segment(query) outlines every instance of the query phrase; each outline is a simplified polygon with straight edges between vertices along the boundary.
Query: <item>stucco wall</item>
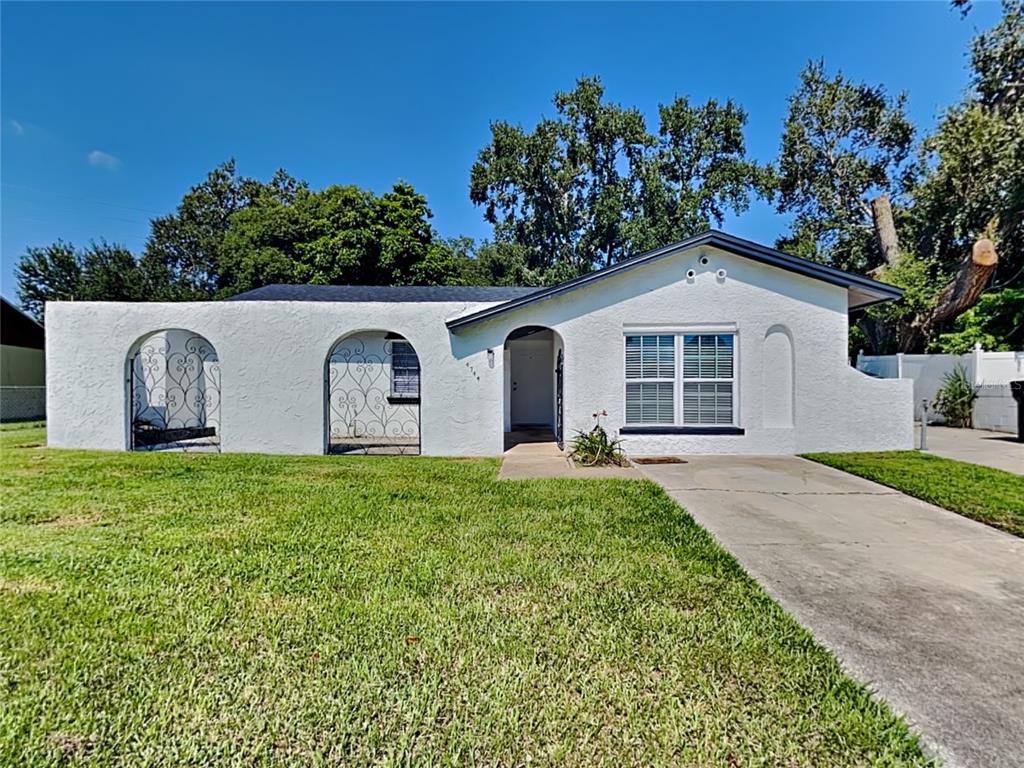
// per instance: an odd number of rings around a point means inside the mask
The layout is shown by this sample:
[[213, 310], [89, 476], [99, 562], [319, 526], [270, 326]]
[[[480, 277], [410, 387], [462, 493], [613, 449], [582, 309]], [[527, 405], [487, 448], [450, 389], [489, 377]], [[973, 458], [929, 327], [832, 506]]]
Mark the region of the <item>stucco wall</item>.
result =
[[[566, 434], [593, 426], [593, 411], [608, 410], [605, 426], [616, 431], [624, 422], [624, 330], [686, 331], [717, 328], [734, 330], [737, 335], [738, 398], [736, 404], [745, 435], [631, 435], [624, 438], [624, 447], [633, 454], [706, 453], [785, 454], [812, 451], [911, 449], [913, 445], [911, 381], [874, 379], [850, 367], [847, 361], [847, 297], [844, 289], [709, 248], [684, 252], [604, 280], [593, 285], [471, 327], [452, 336], [454, 352], [460, 357], [490, 346], [500, 347], [509, 332], [523, 325], [543, 325], [557, 330], [565, 345], [565, 404]], [[789, 371], [793, 381], [792, 426], [768, 426], [779, 423], [777, 417], [764, 421], [765, 367], [779, 365], [778, 359], [765, 357], [765, 341], [771, 331], [785, 334], [793, 345]], [[684, 276], [691, 267], [697, 274], [692, 281]], [[719, 268], [727, 270], [725, 279], [717, 278]], [[702, 253], [708, 257], [708, 265], [699, 264]]]
[[[485, 349], [463, 358], [453, 357], [444, 319], [480, 305], [460, 303], [393, 304], [312, 302], [108, 303], [57, 303], [47, 305], [47, 381], [51, 411], [47, 438], [53, 446], [123, 449], [127, 446], [127, 356], [140, 337], [165, 328], [183, 328], [203, 336], [217, 349], [221, 378], [221, 447], [223, 451], [320, 454], [325, 444], [325, 361], [336, 341], [353, 332], [369, 330], [394, 331], [409, 340], [419, 355], [423, 372], [421, 379], [422, 415], [422, 452], [437, 455], [494, 455], [502, 450], [500, 387], [491, 386], [500, 372], [500, 345], [494, 368], [489, 368]], [[480, 414], [496, 414], [490, 430]]]
[[[744, 436], [628, 436], [624, 447], [634, 453], [790, 453], [819, 450], [881, 450], [913, 447], [911, 381], [872, 379], [847, 365], [846, 291], [842, 289], [709, 248], [679, 254], [450, 334], [443, 321], [487, 305], [458, 303], [413, 303], [249, 302], [157, 304], [55, 303], [47, 306], [49, 415], [51, 445], [121, 449], [127, 445], [126, 357], [138, 337], [163, 328], [184, 328], [203, 335], [217, 348], [222, 375], [221, 450], [320, 454], [324, 448], [324, 375], [326, 355], [337, 340], [352, 332], [372, 329], [398, 332], [413, 344], [421, 363], [421, 427], [424, 455], [496, 455], [502, 451], [507, 405], [504, 342], [509, 332], [523, 325], [543, 325], [557, 330], [565, 352], [564, 408], [567, 434], [591, 427], [595, 410], [607, 409], [606, 427], [617, 432], [624, 419], [624, 329], [683, 331], [727, 327], [737, 332], [738, 413]], [[780, 382], [793, 384], [789, 410], [775, 398], [765, 414], [765, 390]], [[788, 361], [778, 354], [784, 336], [792, 348]], [[786, 365], [789, 372], [765, 374], [769, 366]], [[684, 276], [690, 267], [698, 272], [692, 281]], [[715, 276], [720, 267], [728, 271], [724, 280]], [[698, 264], [702, 252], [710, 258], [707, 265]]]

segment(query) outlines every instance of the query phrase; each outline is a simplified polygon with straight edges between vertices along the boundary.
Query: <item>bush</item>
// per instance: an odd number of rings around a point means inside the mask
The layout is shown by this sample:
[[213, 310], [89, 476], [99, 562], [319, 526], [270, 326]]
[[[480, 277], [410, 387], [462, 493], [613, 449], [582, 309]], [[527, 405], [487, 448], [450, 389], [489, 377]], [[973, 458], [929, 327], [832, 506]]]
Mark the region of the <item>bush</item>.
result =
[[933, 404], [935, 409], [945, 417], [947, 423], [952, 427], [972, 427], [973, 405], [978, 395], [978, 390], [971, 381], [964, 366], [958, 363], [953, 370], [945, 374], [943, 378], [943, 385], [938, 392]]
[[569, 455], [574, 461], [585, 466], [625, 465], [626, 459], [620, 448], [621, 441], [611, 439], [603, 427], [598, 425], [588, 432], [578, 431], [576, 437], [572, 441], [572, 449]]
[[588, 433], [578, 429], [576, 437], [572, 441], [572, 449], [569, 455], [572, 460], [586, 466], [600, 466], [611, 465], [622, 466], [626, 464], [626, 459], [620, 448], [621, 441], [611, 439], [600, 423], [601, 416], [607, 416], [607, 410], [602, 410], [592, 414], [596, 421], [594, 426]]

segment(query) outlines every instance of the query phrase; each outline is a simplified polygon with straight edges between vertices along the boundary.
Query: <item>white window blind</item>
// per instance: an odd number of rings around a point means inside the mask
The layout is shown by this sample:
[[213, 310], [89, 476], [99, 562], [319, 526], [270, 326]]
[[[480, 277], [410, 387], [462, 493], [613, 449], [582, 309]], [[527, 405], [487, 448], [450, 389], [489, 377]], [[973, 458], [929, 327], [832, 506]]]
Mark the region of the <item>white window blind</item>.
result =
[[[645, 424], [694, 426], [703, 425], [735, 425], [734, 389], [735, 385], [735, 337], [732, 333], [702, 334], [639, 334], [625, 336], [625, 376], [626, 424]], [[682, 364], [677, 367], [677, 345]]]
[[391, 356], [392, 368], [391, 391], [392, 396], [415, 397], [419, 395], [420, 379], [420, 368], [418, 358], [410, 342], [397, 340], [391, 343]]
[[730, 334], [687, 334], [682, 337], [683, 370], [682, 377], [682, 424], [687, 425], [730, 425], [734, 423], [733, 389], [734, 385], [734, 336]]
[[676, 385], [675, 340], [674, 335], [636, 335], [626, 337], [625, 367], [626, 385], [626, 422], [636, 424], [673, 424], [675, 417], [675, 389]]

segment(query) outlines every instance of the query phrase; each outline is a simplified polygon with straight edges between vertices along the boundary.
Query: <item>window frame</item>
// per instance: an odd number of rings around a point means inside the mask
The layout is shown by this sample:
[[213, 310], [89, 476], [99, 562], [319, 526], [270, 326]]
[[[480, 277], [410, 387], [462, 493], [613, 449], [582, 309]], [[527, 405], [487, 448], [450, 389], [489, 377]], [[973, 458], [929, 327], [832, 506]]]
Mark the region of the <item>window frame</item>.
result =
[[[389, 340], [390, 348], [390, 375], [388, 399], [389, 403], [418, 401], [420, 396], [422, 370], [418, 355], [413, 346], [406, 338]], [[416, 358], [416, 393], [396, 391], [395, 386], [397, 378], [396, 370], [408, 371], [413, 370], [410, 366], [396, 366], [396, 359], [399, 354], [405, 355], [410, 354]], [[408, 347], [408, 353], [404, 352], [399, 353], [396, 349], [397, 344]]]
[[[627, 425], [649, 427], [666, 427], [677, 426], [676, 422], [679, 412], [679, 361], [678, 357], [680, 349], [677, 334], [664, 331], [651, 332], [625, 332], [623, 338], [623, 409], [623, 423]], [[626, 378], [626, 356], [628, 349], [628, 337], [642, 337], [645, 336], [673, 336], [673, 377], [652, 377]], [[626, 420], [628, 390], [629, 384], [664, 384], [669, 382], [672, 386], [673, 404], [673, 422], [630, 422]], [[643, 363], [641, 350], [641, 371]]]
[[[682, 354], [685, 348], [685, 336], [730, 336], [732, 340], [732, 359], [731, 364], [732, 376], [727, 378], [723, 377], [686, 377], [684, 367], [679, 370], [679, 411], [677, 415], [678, 425], [684, 427], [710, 428], [723, 427], [738, 427], [738, 387], [737, 383], [738, 357], [738, 334], [734, 332], [682, 332], [677, 337], [677, 343], [680, 348], [680, 365], [684, 364]], [[731, 410], [732, 421], [708, 423], [698, 421], [694, 422], [685, 422], [685, 387], [686, 383], [695, 384], [729, 384], [731, 388], [732, 405]]]
[[[718, 325], [714, 326], [674, 326], [670, 327], [624, 326], [621, 358], [623, 387], [622, 391], [623, 431], [637, 433], [649, 430], [653, 433], [677, 430], [681, 432], [734, 434], [741, 433], [740, 368], [740, 331], [736, 325]], [[728, 379], [685, 378], [683, 374], [683, 357], [684, 337], [693, 335], [726, 335], [732, 337], [732, 378]], [[673, 379], [626, 379], [626, 346], [628, 337], [645, 335], [672, 335], [674, 339], [674, 356], [675, 370]], [[732, 383], [732, 422], [713, 423], [683, 422], [684, 406], [684, 383]], [[673, 423], [633, 422], [627, 420], [627, 385], [633, 383], [665, 382], [673, 381]]]

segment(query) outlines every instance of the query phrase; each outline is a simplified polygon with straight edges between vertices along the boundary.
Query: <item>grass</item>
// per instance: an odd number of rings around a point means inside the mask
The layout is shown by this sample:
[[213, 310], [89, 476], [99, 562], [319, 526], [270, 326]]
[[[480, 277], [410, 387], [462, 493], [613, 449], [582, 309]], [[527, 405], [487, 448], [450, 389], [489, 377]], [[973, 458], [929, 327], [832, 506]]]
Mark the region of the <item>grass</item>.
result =
[[821, 453], [805, 455], [810, 459], [868, 479], [1015, 535], [1024, 537], [1024, 477], [1000, 470], [912, 451], [868, 453]]
[[3, 495], [0, 519], [0, 765], [459, 765], [890, 766], [928, 763], [906, 725], [843, 673], [835, 660], [773, 602], [701, 528], [654, 485], [645, 482], [581, 480], [498, 482], [494, 460], [109, 453], [44, 449], [41, 429], [0, 432]]

